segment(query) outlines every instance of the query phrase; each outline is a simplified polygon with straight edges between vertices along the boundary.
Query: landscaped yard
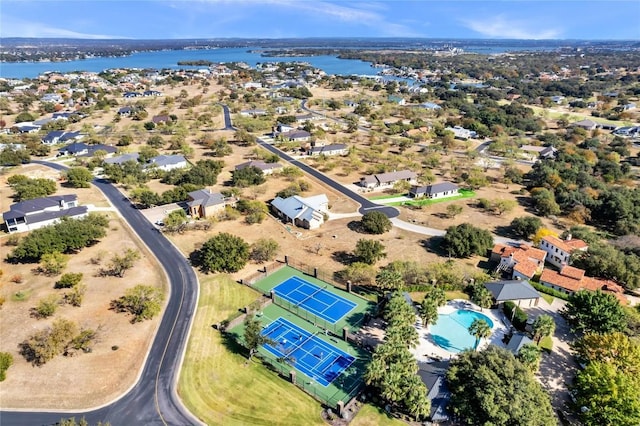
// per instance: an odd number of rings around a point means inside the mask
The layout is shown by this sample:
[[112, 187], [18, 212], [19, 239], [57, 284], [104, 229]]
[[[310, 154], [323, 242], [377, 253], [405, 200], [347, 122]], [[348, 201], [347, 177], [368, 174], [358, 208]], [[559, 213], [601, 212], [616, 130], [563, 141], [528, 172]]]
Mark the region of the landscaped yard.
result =
[[[476, 194], [473, 190], [463, 189], [459, 189], [459, 195], [434, 199], [425, 198], [413, 199], [402, 201], [391, 202], [382, 204], [392, 206], [400, 206], [404, 205], [419, 206], [427, 206], [435, 204], [474, 197]], [[396, 198], [409, 195], [406, 194], [402, 194], [398, 195], [388, 196], [390, 195], [371, 197], [368, 199], [375, 201]]]

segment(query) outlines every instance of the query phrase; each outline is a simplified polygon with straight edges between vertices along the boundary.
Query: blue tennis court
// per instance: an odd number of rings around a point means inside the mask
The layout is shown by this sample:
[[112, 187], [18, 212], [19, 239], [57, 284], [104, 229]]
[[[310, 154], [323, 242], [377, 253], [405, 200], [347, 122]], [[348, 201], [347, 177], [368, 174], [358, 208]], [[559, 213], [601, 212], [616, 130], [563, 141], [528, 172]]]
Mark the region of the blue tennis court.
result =
[[300, 307], [329, 322], [334, 324], [358, 305], [354, 302], [343, 298], [323, 288], [297, 277], [293, 276], [273, 288], [275, 295], [287, 301], [295, 306]]
[[355, 361], [354, 357], [331, 345], [322, 340], [315, 335], [280, 317], [265, 327], [261, 334], [272, 340], [273, 344], [265, 344], [264, 348], [278, 358], [288, 358], [291, 365], [322, 385], [327, 386]]

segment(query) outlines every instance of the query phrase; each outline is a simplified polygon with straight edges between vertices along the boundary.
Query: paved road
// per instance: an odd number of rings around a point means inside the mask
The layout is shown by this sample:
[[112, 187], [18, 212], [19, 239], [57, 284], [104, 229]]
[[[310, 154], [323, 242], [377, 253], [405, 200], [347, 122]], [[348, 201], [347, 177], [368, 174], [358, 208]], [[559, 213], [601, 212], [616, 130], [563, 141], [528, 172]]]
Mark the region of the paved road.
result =
[[[195, 273], [182, 254], [159, 233], [146, 219], [116, 188], [104, 179], [95, 179], [93, 183], [100, 189], [154, 254], [167, 273], [170, 285], [171, 293], [158, 330], [138, 381], [124, 396], [108, 405], [92, 411], [69, 413], [0, 411], [0, 422], [1, 426], [48, 425], [54, 424], [64, 417], [75, 416], [77, 420], [83, 415], [90, 424], [107, 421], [114, 425], [182, 425], [201, 424], [182, 404], [176, 392], [177, 376], [186, 344], [198, 297], [198, 283]], [[66, 168], [60, 164], [33, 161], [61, 170]]]
[[[258, 144], [265, 149], [277, 155], [282, 159], [297, 167], [349, 198], [360, 204], [359, 212], [362, 214], [375, 210], [380, 211], [390, 218], [397, 217], [399, 214], [398, 210], [392, 207], [384, 206], [379, 205], [358, 194], [313, 168], [302, 162], [295, 159], [271, 144], [265, 142], [258, 138]], [[226, 105], [222, 105], [225, 122], [225, 128], [235, 129], [232, 124], [228, 107]]]

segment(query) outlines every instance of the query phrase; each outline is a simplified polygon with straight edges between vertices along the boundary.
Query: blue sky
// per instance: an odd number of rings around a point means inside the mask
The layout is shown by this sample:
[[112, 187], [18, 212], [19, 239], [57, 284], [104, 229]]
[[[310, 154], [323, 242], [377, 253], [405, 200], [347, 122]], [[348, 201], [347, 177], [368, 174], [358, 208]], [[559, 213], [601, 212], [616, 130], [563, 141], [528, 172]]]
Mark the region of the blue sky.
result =
[[352, 37], [496, 38], [527, 39], [640, 39], [640, 0], [507, 1], [459, 0], [439, 1], [419, 0], [355, 1], [277, 0], [146, 0], [140, 1], [120, 0], [0, 0], [0, 37], [136, 38], [160, 39], [175, 38], [223, 38]]

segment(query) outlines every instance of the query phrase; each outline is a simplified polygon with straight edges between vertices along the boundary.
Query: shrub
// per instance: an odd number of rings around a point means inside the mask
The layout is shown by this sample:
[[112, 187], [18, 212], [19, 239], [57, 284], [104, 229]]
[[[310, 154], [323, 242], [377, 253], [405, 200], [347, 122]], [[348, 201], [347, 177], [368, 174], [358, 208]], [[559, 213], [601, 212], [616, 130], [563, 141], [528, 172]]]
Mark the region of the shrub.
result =
[[46, 318], [52, 316], [56, 311], [59, 304], [59, 298], [55, 295], [50, 295], [50, 296], [43, 298], [34, 309], [34, 313], [37, 318]]
[[[528, 316], [520, 307], [516, 306], [513, 302], [508, 301], [503, 304], [503, 310], [506, 316], [510, 319], [512, 319], [512, 323], [515, 328], [520, 331], [525, 331]], [[513, 312], [515, 308], [515, 313]]]
[[377, 211], [372, 211], [364, 214], [361, 220], [361, 223], [365, 231], [374, 234], [382, 234], [390, 230], [392, 226], [391, 222], [388, 217], [381, 212]]
[[83, 273], [67, 273], [62, 275], [60, 279], [55, 283], [54, 288], [58, 289], [69, 288], [75, 287], [81, 281], [83, 277]]
[[4, 352], [0, 352], [0, 382], [4, 381], [6, 378], [6, 372], [8, 369], [13, 363], [13, 357], [10, 353]]

